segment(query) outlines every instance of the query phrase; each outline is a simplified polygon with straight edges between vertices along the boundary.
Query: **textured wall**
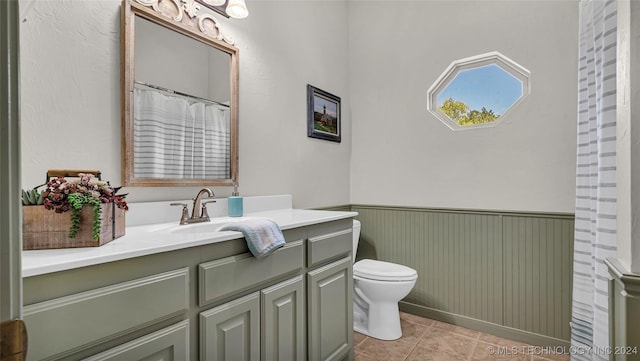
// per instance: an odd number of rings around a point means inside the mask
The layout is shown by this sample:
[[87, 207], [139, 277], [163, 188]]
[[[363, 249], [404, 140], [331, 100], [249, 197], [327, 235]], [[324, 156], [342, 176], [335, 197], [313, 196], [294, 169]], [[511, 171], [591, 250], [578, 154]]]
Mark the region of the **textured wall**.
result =
[[[296, 207], [324, 206], [349, 203], [350, 125], [348, 106], [347, 45], [347, 6], [345, 1], [249, 1], [250, 16], [243, 20], [219, 20], [227, 34], [235, 39], [240, 50], [240, 192], [246, 195], [292, 194]], [[46, 170], [58, 168], [96, 168], [102, 170], [104, 177], [118, 183], [121, 177], [120, 168], [120, 0], [63, 1], [20, 0], [22, 22], [21, 27], [22, 177], [23, 188], [43, 183]], [[343, 98], [343, 135], [341, 144], [306, 138], [306, 88], [307, 82]], [[130, 201], [181, 199], [193, 197], [198, 188], [178, 187], [170, 190], [159, 188], [128, 188]], [[228, 196], [232, 190], [220, 187], [214, 190], [218, 196]]]
[[22, 23], [20, 28], [22, 159], [22, 187], [30, 187], [43, 183], [47, 169], [100, 169], [107, 178], [120, 182], [120, 2], [116, 0], [108, 1], [69, 1], [20, 1]]
[[[353, 137], [351, 203], [446, 208], [573, 212], [575, 190], [576, 112], [578, 1], [407, 1], [398, 6], [397, 2], [369, 1], [351, 1], [349, 7], [350, 78]], [[427, 111], [427, 90], [453, 60], [497, 50], [531, 71], [531, 93], [498, 127], [453, 132]]]
[[[240, 191], [247, 195], [293, 193], [296, 207], [319, 207], [338, 204], [356, 203], [509, 210], [572, 211], [574, 191], [577, 3], [552, 1], [490, 2], [440, 1], [404, 2], [402, 7], [378, 1], [250, 1], [250, 16], [243, 20], [220, 20], [230, 35], [236, 39], [240, 52]], [[20, 0], [23, 21], [21, 29], [23, 186], [39, 185], [47, 168], [100, 168], [108, 179], [120, 180], [119, 0], [65, 1]], [[426, 111], [426, 90], [452, 60], [497, 49], [532, 71], [532, 94], [497, 128], [453, 133]], [[343, 142], [339, 144], [306, 138], [306, 86], [307, 82], [342, 97]], [[143, 188], [129, 189], [131, 201], [190, 198], [197, 189], [184, 187], [170, 190]], [[220, 187], [216, 193], [224, 197], [231, 191]], [[351, 141], [351, 118], [354, 117], [354, 137]]]

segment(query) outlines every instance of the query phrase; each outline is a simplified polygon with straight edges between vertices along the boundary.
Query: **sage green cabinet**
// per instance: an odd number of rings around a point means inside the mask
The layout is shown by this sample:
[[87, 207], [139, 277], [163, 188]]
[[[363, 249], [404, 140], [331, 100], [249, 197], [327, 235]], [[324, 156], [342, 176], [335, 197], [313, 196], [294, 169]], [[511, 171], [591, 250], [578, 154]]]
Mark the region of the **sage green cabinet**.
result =
[[287, 281], [277, 284], [262, 291], [262, 347], [262, 361], [274, 360], [285, 361], [306, 361], [305, 335], [306, 336], [304, 279], [301, 275]]
[[[123, 334], [132, 334], [152, 324], [161, 324], [166, 320], [183, 316], [189, 308], [189, 269], [185, 267], [179, 269], [116, 283], [106, 286], [30, 304], [24, 305], [24, 320], [28, 329], [29, 342], [28, 361], [43, 360], [73, 360], [83, 358], [78, 353], [97, 344], [105, 344]], [[49, 277], [42, 277], [41, 282], [57, 292], [78, 285], [72, 282], [73, 278], [66, 279], [54, 274]], [[27, 297], [31, 287], [25, 287]], [[80, 272], [76, 276], [83, 277]], [[30, 286], [29, 281], [24, 284]]]
[[298, 276], [262, 290], [221, 305], [200, 314], [200, 329], [201, 361], [217, 361], [232, 360], [245, 361], [256, 360], [305, 361], [305, 330], [304, 285], [302, 276]]
[[346, 358], [353, 348], [353, 328], [352, 293], [353, 285], [351, 256], [344, 258], [309, 272], [307, 276], [308, 285], [307, 289], [308, 301], [308, 318], [309, 326], [308, 330], [309, 360], [318, 361], [340, 360]]
[[283, 230], [287, 244], [267, 257], [255, 258], [248, 251], [245, 240], [241, 238], [39, 275], [23, 278], [24, 316], [29, 335], [28, 361], [43, 360], [132, 360], [136, 361], [253, 360], [332, 360], [353, 358], [352, 329], [351, 218]]
[[260, 294], [256, 292], [221, 305], [200, 314], [200, 361], [222, 361], [226, 360], [247, 361], [258, 361], [260, 357]]
[[250, 253], [246, 253], [199, 264], [199, 306], [205, 306], [211, 304], [235, 294], [240, 294], [246, 290], [266, 285], [275, 279], [286, 277], [291, 274], [299, 273], [304, 267], [304, 240], [291, 241], [274, 252], [267, 257], [257, 258]]
[[189, 360], [189, 334], [188, 330], [189, 322], [185, 320], [169, 327], [152, 333], [91, 357], [84, 359], [84, 361], [155, 361], [178, 360]]

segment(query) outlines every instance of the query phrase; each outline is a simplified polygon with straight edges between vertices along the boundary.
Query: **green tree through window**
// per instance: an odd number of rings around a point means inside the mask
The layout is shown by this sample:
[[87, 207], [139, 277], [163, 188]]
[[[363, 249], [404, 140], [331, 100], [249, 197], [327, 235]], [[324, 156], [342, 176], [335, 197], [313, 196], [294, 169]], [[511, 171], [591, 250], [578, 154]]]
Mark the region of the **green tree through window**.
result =
[[439, 108], [442, 112], [454, 121], [461, 126], [466, 126], [475, 124], [492, 123], [499, 119], [500, 115], [494, 113], [493, 110], [489, 110], [484, 107], [481, 108], [481, 110], [471, 109], [468, 105], [461, 101], [456, 100], [450, 97], [443, 102], [443, 103]]
[[525, 68], [498, 52], [494, 51], [453, 61], [440, 75], [427, 91], [427, 110], [451, 130], [464, 130], [497, 126], [511, 114], [511, 110], [530, 94], [531, 89], [529, 80], [530, 72]]

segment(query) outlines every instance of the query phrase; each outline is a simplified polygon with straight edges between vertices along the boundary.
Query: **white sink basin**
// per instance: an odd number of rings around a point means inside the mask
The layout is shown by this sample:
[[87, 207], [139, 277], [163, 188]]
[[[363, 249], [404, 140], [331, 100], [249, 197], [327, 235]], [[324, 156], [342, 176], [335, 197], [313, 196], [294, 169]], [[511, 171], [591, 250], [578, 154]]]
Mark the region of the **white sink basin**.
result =
[[222, 227], [230, 223], [252, 219], [255, 217], [216, 217], [218, 218], [213, 218], [208, 222], [196, 223], [185, 225], [178, 225], [174, 223], [155, 226], [149, 228], [148, 232], [152, 233], [163, 232], [177, 234], [187, 234], [206, 233], [219, 232]]

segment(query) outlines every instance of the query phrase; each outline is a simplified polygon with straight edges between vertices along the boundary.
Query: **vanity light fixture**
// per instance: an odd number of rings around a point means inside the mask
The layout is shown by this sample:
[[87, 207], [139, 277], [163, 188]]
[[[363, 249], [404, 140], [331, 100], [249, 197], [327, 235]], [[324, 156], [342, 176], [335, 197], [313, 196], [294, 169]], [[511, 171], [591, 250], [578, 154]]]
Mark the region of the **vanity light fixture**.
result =
[[[246, 5], [245, 0], [172, 0], [176, 2], [181, 1], [186, 4], [196, 2], [228, 18], [242, 19], [247, 17], [249, 13]], [[161, 0], [134, 0], [137, 1], [150, 2], [148, 1], [156, 2], [163, 1]]]
[[240, 19], [248, 17], [248, 10], [246, 4], [244, 0], [229, 0], [226, 9], [226, 13], [232, 18]]
[[220, 6], [224, 5], [224, 3], [228, 0], [201, 0], [204, 4], [214, 6]]
[[216, 6], [222, 6], [225, 4], [226, 0], [202, 0], [203, 3], [207, 5]]

